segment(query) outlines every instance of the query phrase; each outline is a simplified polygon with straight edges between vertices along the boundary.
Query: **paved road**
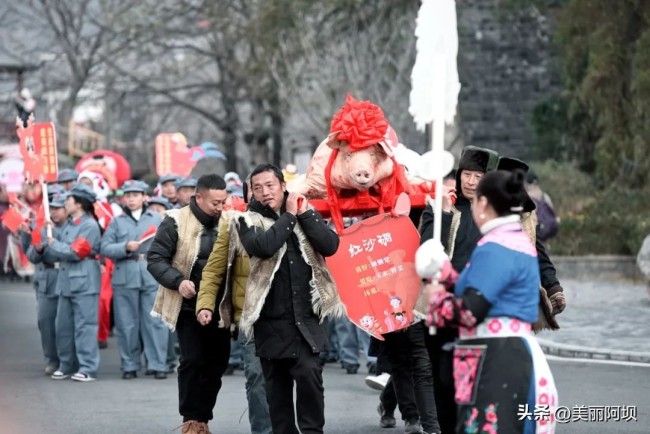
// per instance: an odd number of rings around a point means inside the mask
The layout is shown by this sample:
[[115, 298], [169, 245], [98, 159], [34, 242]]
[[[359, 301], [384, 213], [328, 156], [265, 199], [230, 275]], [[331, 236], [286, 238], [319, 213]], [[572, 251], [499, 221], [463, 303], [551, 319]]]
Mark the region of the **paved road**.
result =
[[546, 331], [540, 334], [542, 338], [560, 343], [607, 349], [643, 352], [650, 352], [650, 301], [645, 284], [636, 284], [625, 281], [599, 281], [589, 282], [566, 279], [561, 281], [567, 298], [567, 309], [557, 317], [561, 329], [555, 332]]
[[[165, 380], [142, 378], [128, 382], [121, 380], [115, 339], [111, 338], [109, 350], [103, 350], [99, 382], [81, 384], [70, 381], [54, 381], [42, 375], [42, 364], [35, 318], [35, 304], [33, 294], [28, 285], [0, 283], [0, 434], [44, 433], [61, 434], [168, 433], [180, 423], [177, 411], [175, 376]], [[561, 404], [571, 408], [575, 405], [636, 405], [638, 422], [611, 422], [607, 423], [577, 422], [560, 426], [556, 432], [569, 434], [606, 433], [650, 433], [650, 368], [601, 364], [552, 361], [551, 365], [558, 384]], [[326, 433], [382, 434], [401, 433], [402, 429], [380, 429], [375, 409], [379, 394], [363, 385], [363, 375], [350, 376], [333, 364], [325, 368], [326, 408]], [[210, 425], [213, 432], [223, 434], [242, 434], [248, 432], [243, 374], [238, 370], [234, 376], [226, 377], [216, 408], [216, 418]]]

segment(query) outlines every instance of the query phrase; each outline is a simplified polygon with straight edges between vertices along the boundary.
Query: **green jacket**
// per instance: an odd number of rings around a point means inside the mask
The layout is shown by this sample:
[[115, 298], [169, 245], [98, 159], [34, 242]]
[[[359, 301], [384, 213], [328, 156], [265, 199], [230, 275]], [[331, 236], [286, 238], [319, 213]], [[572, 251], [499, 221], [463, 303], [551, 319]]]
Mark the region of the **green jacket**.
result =
[[196, 313], [203, 309], [211, 310], [214, 314], [218, 295], [223, 292], [218, 309], [220, 318], [219, 327], [230, 328], [239, 322], [244, 304], [245, 296], [245, 290], [250, 270], [249, 258], [239, 239], [238, 232], [236, 227], [237, 219], [241, 214], [235, 211], [230, 211], [222, 214], [217, 238], [202, 274], [196, 308]]

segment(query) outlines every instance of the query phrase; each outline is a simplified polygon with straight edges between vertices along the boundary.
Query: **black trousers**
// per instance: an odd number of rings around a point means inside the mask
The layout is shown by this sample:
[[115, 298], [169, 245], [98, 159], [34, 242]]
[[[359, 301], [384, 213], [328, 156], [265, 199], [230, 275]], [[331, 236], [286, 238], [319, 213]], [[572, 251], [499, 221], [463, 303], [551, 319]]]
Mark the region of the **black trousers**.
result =
[[402, 417], [403, 421], [411, 421], [420, 419], [413, 391], [414, 390], [412, 376], [410, 379], [406, 376], [400, 377], [400, 387], [405, 390], [399, 394], [402, 400], [398, 402], [397, 395], [395, 388], [396, 387], [391, 376], [380, 395], [380, 400], [387, 414], [394, 414], [395, 410], [398, 406]]
[[177, 323], [177, 333], [180, 350], [180, 363], [178, 371], [179, 403], [179, 412], [183, 417], [183, 421], [194, 420], [201, 422], [207, 422], [213, 418], [212, 411], [216, 402], [217, 395], [222, 385], [221, 378], [227, 367], [230, 353], [230, 330], [218, 328], [218, 320], [213, 320], [208, 326], [202, 326], [198, 322], [193, 311], [181, 310]]
[[[273, 434], [322, 434], [325, 422], [324, 411], [324, 389], [319, 354], [314, 354], [308, 344], [304, 340], [297, 358], [277, 359], [260, 358], [265, 380], [267, 401], [269, 405]], [[294, 381], [296, 386], [296, 400], [297, 420], [300, 431], [296, 428], [293, 395]]]
[[385, 350], [392, 366], [392, 378], [398, 402], [406, 403], [414, 396], [420, 418], [424, 431], [429, 432], [436, 432], [440, 430], [437, 418], [436, 405], [434, 398], [434, 391], [431, 364], [425, 343], [425, 334], [427, 330], [422, 321], [412, 325], [403, 331], [399, 331], [385, 334]]
[[438, 329], [437, 335], [429, 335], [427, 332], [426, 341], [427, 347], [432, 365], [432, 371], [434, 383], [434, 394], [440, 426], [443, 433], [455, 433], [458, 409], [455, 400], [455, 390], [453, 374], [453, 342], [455, 339], [456, 330]]

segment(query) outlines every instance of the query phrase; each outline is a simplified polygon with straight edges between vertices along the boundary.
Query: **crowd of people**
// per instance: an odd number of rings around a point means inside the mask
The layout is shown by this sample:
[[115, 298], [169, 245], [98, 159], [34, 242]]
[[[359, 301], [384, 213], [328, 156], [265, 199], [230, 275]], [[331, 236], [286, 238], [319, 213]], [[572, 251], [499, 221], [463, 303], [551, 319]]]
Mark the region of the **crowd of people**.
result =
[[[534, 329], [557, 326], [554, 317], [566, 307], [563, 290], [537, 233], [536, 206], [524, 183], [529, 167], [523, 162], [483, 148], [466, 147], [443, 192], [442, 242], [433, 241], [433, 207], [430, 203], [416, 221], [423, 245], [418, 251], [416, 265], [425, 282], [418, 302], [428, 306], [428, 318], [419, 317], [405, 330], [385, 334], [382, 343], [354, 326], [345, 316], [345, 309], [324, 258], [337, 252], [339, 236], [301, 194], [287, 192], [285, 173], [269, 163], [256, 167], [243, 181], [236, 173], [203, 175], [199, 180], [170, 174], [160, 177], [155, 193], [144, 181], [132, 179], [120, 186], [121, 194], [109, 199], [94, 176], [67, 169], [60, 172], [57, 184], [47, 186], [50, 221], [39, 227], [20, 225], [19, 242], [28, 260], [36, 266], [34, 281], [46, 374], [56, 380], [95, 381], [98, 377], [101, 347], [105, 349], [112, 324], [117, 335], [123, 380], [133, 380], [142, 372], [160, 380], [177, 370], [179, 407], [183, 433], [208, 433], [222, 380], [236, 364], [244, 367], [251, 433], [322, 433], [325, 427], [323, 365], [338, 361], [348, 374], [356, 374], [365, 361], [369, 384], [380, 384], [379, 422], [382, 427], [396, 427], [395, 410], [399, 408], [406, 433], [495, 432], [553, 432], [552, 420], [517, 419], [517, 405], [558, 405], [552, 375], [532, 335]], [[105, 210], [110, 220], [99, 217]]]

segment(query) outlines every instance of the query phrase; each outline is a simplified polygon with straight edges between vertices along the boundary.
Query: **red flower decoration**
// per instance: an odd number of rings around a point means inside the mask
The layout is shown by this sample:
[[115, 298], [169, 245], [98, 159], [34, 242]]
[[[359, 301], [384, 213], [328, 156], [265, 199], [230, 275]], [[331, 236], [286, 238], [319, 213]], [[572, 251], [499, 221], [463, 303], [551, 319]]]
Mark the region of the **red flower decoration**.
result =
[[510, 324], [510, 327], [513, 332], [516, 333], [518, 332], [521, 326], [521, 324], [519, 320], [517, 319], [513, 319]]
[[345, 105], [333, 116], [330, 128], [330, 134], [334, 133], [338, 133], [337, 138], [340, 141], [344, 141], [348, 142], [350, 149], [354, 151], [372, 146], [384, 140], [385, 135], [389, 125], [380, 107], [368, 101], [358, 101], [349, 94], [346, 97]]
[[487, 413], [486, 411], [486, 421], [491, 423], [493, 424], [497, 422], [497, 417], [496, 413], [492, 411], [488, 411]]
[[488, 325], [488, 330], [494, 334], [498, 334], [502, 327], [501, 321], [497, 319], [492, 319]]

